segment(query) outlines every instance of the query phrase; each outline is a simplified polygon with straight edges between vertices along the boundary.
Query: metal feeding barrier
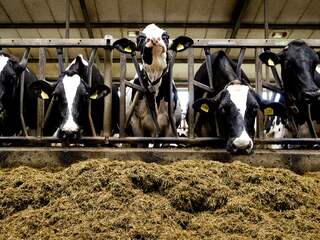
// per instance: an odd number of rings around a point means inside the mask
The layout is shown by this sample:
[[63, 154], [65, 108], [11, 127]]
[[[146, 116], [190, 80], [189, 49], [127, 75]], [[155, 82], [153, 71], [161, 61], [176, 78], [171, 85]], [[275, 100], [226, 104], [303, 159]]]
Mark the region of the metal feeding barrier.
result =
[[[188, 118], [188, 137], [165, 137], [159, 137], [159, 128], [158, 135], [154, 137], [126, 137], [125, 130], [140, 94], [144, 94], [147, 90], [141, 82], [141, 86], [133, 84], [125, 79], [126, 67], [126, 56], [128, 52], [123, 51], [120, 55], [120, 137], [111, 137], [111, 119], [112, 98], [110, 93], [105, 99], [103, 118], [103, 129], [102, 133], [96, 133], [91, 116], [91, 108], [89, 104], [88, 115], [92, 136], [87, 136], [80, 139], [79, 143], [103, 145], [122, 143], [132, 144], [139, 143], [171, 143], [191, 145], [221, 144], [225, 140], [219, 137], [195, 137], [194, 128], [197, 117], [192, 107], [194, 100], [194, 86], [201, 88], [206, 92], [204, 96], [213, 91], [212, 69], [208, 67], [209, 82], [209, 86], [205, 85], [194, 80], [194, 49], [199, 48], [204, 49], [206, 65], [211, 66], [210, 50], [217, 48], [241, 48], [240, 53], [237, 63], [236, 74], [240, 76], [246, 49], [255, 49], [255, 66], [256, 76], [255, 87], [258, 94], [262, 95], [262, 89], [265, 88], [275, 92], [283, 93], [283, 85], [276, 68], [271, 68], [276, 84], [272, 84], [262, 81], [262, 64], [258, 57], [262, 49], [279, 48], [285, 47], [291, 40], [285, 39], [194, 39], [194, 44], [187, 50], [189, 107]], [[89, 69], [88, 73], [89, 85], [91, 85], [92, 77], [92, 66], [97, 53], [97, 49], [104, 49], [104, 83], [112, 90], [112, 68], [113, 60], [112, 56], [113, 44], [117, 42], [111, 36], [107, 36], [103, 39], [0, 39], [0, 48], [27, 48], [23, 56], [27, 57], [31, 48], [39, 48], [39, 79], [45, 79], [45, 67], [46, 63], [45, 48], [55, 48], [57, 52], [58, 64], [60, 74], [64, 71], [63, 51], [67, 48], [91, 48], [92, 50], [89, 61]], [[23, 136], [0, 136], [0, 143], [7, 144], [9, 143], [22, 145], [29, 144], [40, 146], [60, 142], [60, 140], [51, 136], [43, 136], [43, 129], [50, 114], [53, 100], [49, 104], [46, 112], [44, 112], [44, 100], [39, 98], [38, 103], [37, 128], [36, 136], [28, 136], [23, 115], [23, 101], [20, 101], [20, 114]], [[294, 144], [309, 145], [320, 144], [320, 140], [316, 136], [310, 115], [308, 121], [308, 125], [314, 138], [263, 139], [261, 134], [263, 129], [262, 122], [262, 116], [257, 116], [257, 123], [255, 143], [259, 145], [264, 144]], [[137, 90], [133, 102], [127, 110], [125, 101], [126, 97], [126, 87], [130, 87]], [[141, 80], [141, 73], [138, 64], [138, 59], [134, 50], [130, 54], [139, 78]], [[311, 47], [320, 48], [320, 40], [312, 39], [304, 40]], [[176, 51], [173, 51], [169, 67], [172, 80]], [[25, 89], [23, 88], [24, 74], [22, 74], [21, 81], [20, 96], [23, 96]], [[157, 127], [157, 120], [153, 113], [153, 120]], [[170, 119], [171, 127], [174, 120]], [[171, 114], [173, 109], [168, 109]], [[173, 127], [175, 134], [176, 132], [175, 127]]]

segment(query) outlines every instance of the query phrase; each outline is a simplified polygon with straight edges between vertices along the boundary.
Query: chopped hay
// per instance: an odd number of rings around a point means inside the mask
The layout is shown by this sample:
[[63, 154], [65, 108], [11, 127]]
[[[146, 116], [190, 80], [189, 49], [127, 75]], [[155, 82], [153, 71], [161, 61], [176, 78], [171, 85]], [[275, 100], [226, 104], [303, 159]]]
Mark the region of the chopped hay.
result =
[[211, 161], [181, 161], [168, 165], [160, 165], [135, 161], [110, 161], [106, 159], [97, 159], [74, 164], [66, 169], [55, 172], [24, 167], [0, 170], [0, 239], [58, 239], [62, 238], [75, 239], [270, 239], [320, 239], [320, 173], [311, 173], [301, 176], [287, 170], [259, 168], [240, 163], [224, 164]]

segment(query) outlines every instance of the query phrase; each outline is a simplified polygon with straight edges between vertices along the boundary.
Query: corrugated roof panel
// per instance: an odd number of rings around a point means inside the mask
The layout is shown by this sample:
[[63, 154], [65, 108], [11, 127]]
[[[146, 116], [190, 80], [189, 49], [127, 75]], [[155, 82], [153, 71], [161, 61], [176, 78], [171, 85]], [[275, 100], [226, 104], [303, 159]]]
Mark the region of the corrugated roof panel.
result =
[[169, 22], [185, 22], [187, 19], [189, 9], [188, 8], [188, 1], [182, 0], [169, 0], [171, 1], [167, 1], [166, 17], [166, 21]]
[[1, 0], [1, 3], [10, 17], [14, 22], [24, 23], [27, 22], [31, 22], [31, 20], [29, 16], [28, 15], [27, 11], [26, 11], [22, 0]]
[[0, 38], [20, 38], [19, 34], [18, 33], [15, 29], [6, 29], [4, 30], [0, 30]]
[[295, 30], [291, 31], [291, 32], [288, 38], [291, 39], [305, 39], [309, 37], [312, 33], [314, 31], [310, 30]]
[[302, 15], [307, 6], [308, 1], [294, 0], [289, 0], [291, 1], [287, 1], [285, 6], [277, 22], [278, 23], [296, 23]]
[[310, 37], [310, 39], [320, 39], [320, 30], [315, 30]]
[[320, 1], [318, 0], [311, 0], [311, 2], [310, 4], [304, 13], [302, 17], [299, 22], [300, 23], [320, 23]]
[[[65, 0], [47, 0], [49, 6], [53, 15], [55, 21], [58, 22], [65, 22], [65, 11], [66, 13], [65, 4]], [[70, 21], [75, 21], [75, 18], [74, 13], [72, 9], [70, 9]]]
[[17, 30], [19, 33], [22, 39], [23, 38], [40, 38], [40, 37], [39, 33], [37, 29], [17, 29]]
[[119, 12], [118, 5], [118, 1], [116, 0], [107, 0], [109, 1], [103, 0], [95, 0], [100, 21], [105, 22], [103, 21], [110, 22], [120, 22]]
[[38, 29], [38, 31], [41, 36], [41, 38], [62, 38], [60, 37], [64, 35], [60, 35], [59, 31], [56, 29]]
[[141, 0], [121, 0], [119, 1], [121, 20], [123, 22], [141, 22], [142, 20], [142, 19]]
[[205, 38], [216, 38], [218, 39], [225, 38], [227, 31], [227, 29], [213, 29], [209, 28], [207, 32], [207, 37]]
[[235, 7], [237, 0], [229, 0], [227, 1], [215, 1], [214, 12], [213, 10], [212, 16], [210, 22], [230, 22], [232, 18], [232, 13]]
[[10, 20], [4, 10], [2, 8], [0, 3], [0, 23], [6, 23], [10, 22]]
[[32, 0], [26, 0], [28, 1], [24, 1], [28, 12], [29, 12], [34, 22], [53, 22], [52, 16], [50, 12], [49, 6], [47, 5], [46, 1]]
[[[258, 14], [261, 14], [261, 10], [263, 15], [263, 7], [260, 6], [263, 5], [263, 0], [255, 0], [253, 1], [249, 1], [248, 7], [247, 8], [242, 18], [242, 22], [253, 22]], [[259, 13], [257, 12], [258, 10], [259, 12]], [[278, 0], [280, 1], [282, 0]]]
[[211, 12], [214, 8], [214, 0], [191, 0], [190, 12], [188, 20], [188, 22], [208, 22], [209, 19], [210, 21]]
[[[85, 0], [85, 2], [89, 18], [91, 22], [98, 22], [98, 16], [95, 4], [95, 1], [93, 0]], [[79, 3], [79, 0], [78, 1]]]
[[84, 20], [81, 8], [79, 1], [80, 0], [70, 0], [70, 11], [73, 11], [75, 19], [78, 22], [84, 22]]
[[116, 39], [121, 38], [121, 30], [118, 28], [103, 28], [102, 30], [103, 38], [106, 35], [112, 35], [114, 39], [115, 38]]
[[[143, 1], [143, 21], [148, 24], [148, 23], [159, 22], [164, 22], [165, 13], [166, 9], [165, 10], [166, 6], [165, 1]], [[156, 15], [155, 13], [156, 11]]]

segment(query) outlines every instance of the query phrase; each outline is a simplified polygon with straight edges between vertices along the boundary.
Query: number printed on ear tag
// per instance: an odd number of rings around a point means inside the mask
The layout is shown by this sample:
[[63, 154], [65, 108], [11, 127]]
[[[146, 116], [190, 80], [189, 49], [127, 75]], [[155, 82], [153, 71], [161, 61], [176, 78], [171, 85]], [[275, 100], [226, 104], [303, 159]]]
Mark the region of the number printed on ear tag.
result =
[[264, 109], [264, 115], [269, 116], [273, 116], [274, 114], [274, 110], [270, 107], [268, 107]]
[[205, 103], [201, 105], [201, 110], [207, 113], [209, 112], [209, 106]]
[[41, 91], [41, 95], [40, 93], [42, 99], [49, 99], [49, 96], [43, 91]]
[[275, 65], [272, 59], [270, 58], [268, 61], [268, 65], [271, 66], [275, 66]]
[[184, 49], [184, 46], [183, 45], [179, 43], [177, 46], [176, 50], [179, 51]]

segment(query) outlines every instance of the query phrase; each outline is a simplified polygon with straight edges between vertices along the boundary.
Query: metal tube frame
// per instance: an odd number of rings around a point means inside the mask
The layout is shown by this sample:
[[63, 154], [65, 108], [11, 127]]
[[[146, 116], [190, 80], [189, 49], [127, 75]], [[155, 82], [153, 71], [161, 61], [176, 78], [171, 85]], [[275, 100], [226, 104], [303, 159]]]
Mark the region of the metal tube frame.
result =
[[[107, 142], [105, 137], [85, 137], [80, 141], [93, 141], [113, 143], [118, 142], [151, 142], [155, 143], [159, 142], [194, 143], [222, 141], [224, 140], [220, 138], [194, 138], [194, 113], [192, 108], [193, 100], [194, 100], [193, 91], [194, 85], [204, 88], [204, 90], [209, 90], [211, 87], [198, 86], [197, 84], [193, 84], [194, 79], [194, 48], [218, 48], [222, 47], [235, 48], [283, 48], [292, 40], [290, 39], [281, 40], [269, 39], [196, 39], [194, 45], [188, 51], [188, 71], [189, 93], [189, 138], [149, 138], [134, 138], [130, 137], [126, 138], [123, 137], [117, 138], [108, 137]], [[43, 48], [47, 47], [52, 48], [60, 48], [60, 49], [68, 47], [81, 48], [87, 47], [96, 48], [107, 48], [111, 50], [113, 39], [106, 41], [106, 39], [0, 39], [0, 48], [17, 48], [26, 47]], [[260, 144], [299, 144], [310, 145], [319, 144], [320, 140], [317, 138], [306, 138], [300, 139], [298, 138], [274, 140], [259, 139], [255, 139], [255, 143]], [[47, 137], [45, 136], [40, 138], [28, 136], [26, 134], [26, 128], [23, 126], [25, 137], [0, 137], [0, 142], [32, 142], [36, 143], [53, 142], [58, 142], [59, 140], [53, 137]], [[279, 87], [264, 83], [262, 86], [278, 92], [282, 91], [282, 83], [280, 78], [273, 72]], [[306, 39], [307, 44], [312, 47], [320, 47], [320, 39]], [[20, 94], [23, 94], [24, 88], [20, 89]], [[44, 68], [45, 62], [42, 57], [43, 66]], [[128, 123], [128, 118], [126, 118], [124, 123]], [[130, 85], [129, 82], [125, 82], [125, 85]], [[59, 64], [60, 68], [62, 72], [61, 64]], [[44, 120], [41, 127], [43, 128]], [[60, 58], [58, 53], [58, 58]], [[23, 117], [23, 112], [21, 116]]]

